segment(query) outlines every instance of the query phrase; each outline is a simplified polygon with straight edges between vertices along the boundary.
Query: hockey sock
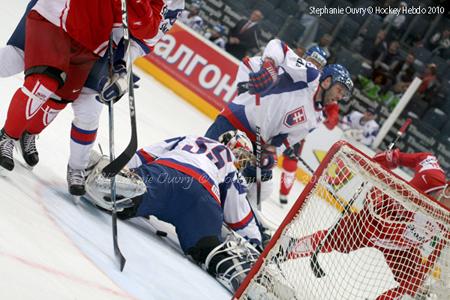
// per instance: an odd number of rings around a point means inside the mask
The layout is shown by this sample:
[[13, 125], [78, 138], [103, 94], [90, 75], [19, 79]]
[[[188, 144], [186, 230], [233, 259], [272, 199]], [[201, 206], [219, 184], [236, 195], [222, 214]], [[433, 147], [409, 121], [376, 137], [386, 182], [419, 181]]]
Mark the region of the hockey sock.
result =
[[287, 196], [292, 188], [294, 183], [295, 177], [295, 173], [297, 169], [297, 159], [293, 159], [286, 156], [285, 155], [283, 161], [282, 165], [283, 169], [281, 177], [280, 190], [280, 195], [285, 196]]
[[71, 135], [70, 146], [70, 150], [69, 167], [76, 169], [87, 169], [89, 162], [90, 152], [93, 146], [96, 139], [97, 133], [97, 129], [91, 130], [86, 130], [77, 126], [72, 122]]
[[27, 128], [28, 124], [35, 115], [40, 111], [41, 107], [49, 98], [52, 93], [57, 89], [58, 85], [57, 81], [45, 75], [39, 74], [34, 74], [26, 77], [23, 87], [19, 88], [14, 95], [10, 104], [4, 128], [7, 135], [18, 140]]
[[41, 108], [33, 117], [27, 124], [26, 131], [32, 134], [38, 134], [42, 132], [56, 117], [58, 113], [64, 109], [67, 103], [62, 103], [51, 99], [44, 103]]

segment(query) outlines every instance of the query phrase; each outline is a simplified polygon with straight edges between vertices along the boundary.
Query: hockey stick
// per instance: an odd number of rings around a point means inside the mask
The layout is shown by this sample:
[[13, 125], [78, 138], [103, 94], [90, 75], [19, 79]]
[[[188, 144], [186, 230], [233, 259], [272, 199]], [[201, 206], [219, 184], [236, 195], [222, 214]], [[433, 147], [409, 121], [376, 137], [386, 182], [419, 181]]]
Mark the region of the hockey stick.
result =
[[410, 118], [408, 118], [402, 126], [397, 132], [395, 140], [389, 144], [388, 149], [388, 150], [392, 150], [393, 149], [395, 145], [398, 141], [403, 135], [406, 131], [406, 130], [411, 123], [412, 123], [412, 119]]
[[128, 24], [128, 16], [126, 4], [126, 0], [121, 0], [122, 18], [123, 33], [124, 45], [126, 56], [126, 62], [128, 82], [129, 109], [130, 111], [131, 137], [128, 145], [122, 153], [105, 167], [102, 172], [105, 177], [112, 177], [120, 172], [120, 171], [129, 161], [137, 150], [137, 134], [136, 117], [134, 93], [134, 88], [132, 70], [132, 65], [130, 47], [130, 40]]
[[[310, 258], [310, 266], [316, 278], [320, 278], [325, 276], [326, 274], [321, 267], [318, 261], [318, 255], [325, 244], [327, 240], [334, 232], [337, 228], [341, 220], [347, 215], [355, 200], [356, 200], [363, 189], [365, 182], [363, 182], [349, 202], [345, 206], [338, 220], [334, 224], [333, 226], [327, 233], [316, 248]], [[407, 128], [411, 123], [412, 121], [409, 117], [397, 132], [397, 135], [394, 141], [388, 146], [388, 150], [392, 150], [395, 145], [398, 141], [404, 134]]]
[[[111, 214], [112, 218], [112, 223], [113, 245], [115, 255], [118, 260], [119, 264], [120, 271], [122, 271], [126, 262], [125, 258], [121, 252], [118, 244], [117, 233], [117, 221], [116, 192], [116, 188], [115, 173], [111, 178], [111, 194], [112, 210]], [[110, 164], [114, 161], [115, 157], [114, 142], [114, 104], [113, 100], [108, 102], [109, 124], [109, 140], [110, 160]], [[109, 75], [112, 79], [113, 67], [113, 44], [114, 42], [111, 33], [110, 37], [108, 50], [109, 62]]]
[[258, 117], [257, 116], [256, 133], [256, 142], [255, 140], [256, 146], [256, 196], [257, 208], [260, 212], [262, 208], [261, 205], [261, 183], [262, 179], [261, 162], [262, 149], [261, 142], [261, 133], [260, 124], [261, 119], [259, 115], [260, 97], [259, 93], [255, 95], [256, 108]]

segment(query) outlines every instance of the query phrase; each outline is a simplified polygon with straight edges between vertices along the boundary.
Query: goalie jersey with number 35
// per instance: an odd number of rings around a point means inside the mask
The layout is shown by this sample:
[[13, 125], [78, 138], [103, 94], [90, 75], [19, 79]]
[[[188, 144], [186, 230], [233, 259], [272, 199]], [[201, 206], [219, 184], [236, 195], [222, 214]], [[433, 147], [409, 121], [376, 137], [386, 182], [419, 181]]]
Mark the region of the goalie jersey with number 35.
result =
[[[128, 164], [129, 169], [135, 169], [144, 164], [158, 164], [175, 169], [187, 175], [198, 182], [208, 191], [223, 210], [223, 221], [242, 236], [254, 241], [261, 242], [261, 236], [252, 211], [246, 199], [246, 195], [247, 187], [245, 181], [240, 175], [234, 164], [235, 157], [228, 147], [216, 141], [204, 137], [192, 136], [185, 136], [169, 139], [160, 143], [145, 147], [137, 151]], [[176, 178], [168, 178], [163, 172], [156, 178], [151, 179], [155, 181], [172, 180], [176, 180]], [[185, 182], [184, 185], [189, 189], [189, 182]], [[199, 219], [205, 216], [198, 216]]]

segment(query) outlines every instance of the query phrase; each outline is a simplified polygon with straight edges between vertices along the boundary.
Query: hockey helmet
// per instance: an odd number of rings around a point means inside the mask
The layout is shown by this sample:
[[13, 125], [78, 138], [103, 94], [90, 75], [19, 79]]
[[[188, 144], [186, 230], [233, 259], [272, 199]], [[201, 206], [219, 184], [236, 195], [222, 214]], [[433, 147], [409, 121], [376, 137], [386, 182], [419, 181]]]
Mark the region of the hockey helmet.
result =
[[351, 94], [353, 90], [353, 82], [351, 78], [351, 76], [348, 70], [343, 66], [339, 64], [330, 64], [325, 67], [322, 71], [321, 77], [320, 78], [320, 82], [324, 81], [326, 78], [331, 77], [331, 85], [330, 87], [337, 83], [341, 84], [346, 88], [348, 92], [345, 98], [343, 99], [349, 99]]
[[223, 144], [227, 146], [232, 152], [235, 157], [234, 163], [239, 172], [255, 161], [255, 157], [253, 153], [253, 147], [252, 143], [245, 133], [239, 130], [231, 130], [226, 132], [219, 136], [218, 141]]
[[318, 46], [311, 46], [305, 53], [305, 57], [308, 58], [308, 57], [316, 61], [320, 66], [322, 69], [327, 63], [327, 54], [325, 51], [325, 50]]

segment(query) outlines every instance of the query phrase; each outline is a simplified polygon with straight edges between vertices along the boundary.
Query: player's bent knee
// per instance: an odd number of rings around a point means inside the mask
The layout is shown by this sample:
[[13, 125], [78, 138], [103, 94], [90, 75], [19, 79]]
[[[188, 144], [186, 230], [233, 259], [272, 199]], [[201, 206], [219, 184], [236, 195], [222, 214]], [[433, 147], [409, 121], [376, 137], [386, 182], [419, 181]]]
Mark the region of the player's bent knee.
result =
[[56, 81], [58, 85], [58, 88], [61, 88], [64, 84], [67, 76], [66, 73], [56, 68], [49, 66], [35, 66], [30, 68], [25, 71], [25, 78], [27, 78], [32, 75], [41, 75], [46, 76]]

